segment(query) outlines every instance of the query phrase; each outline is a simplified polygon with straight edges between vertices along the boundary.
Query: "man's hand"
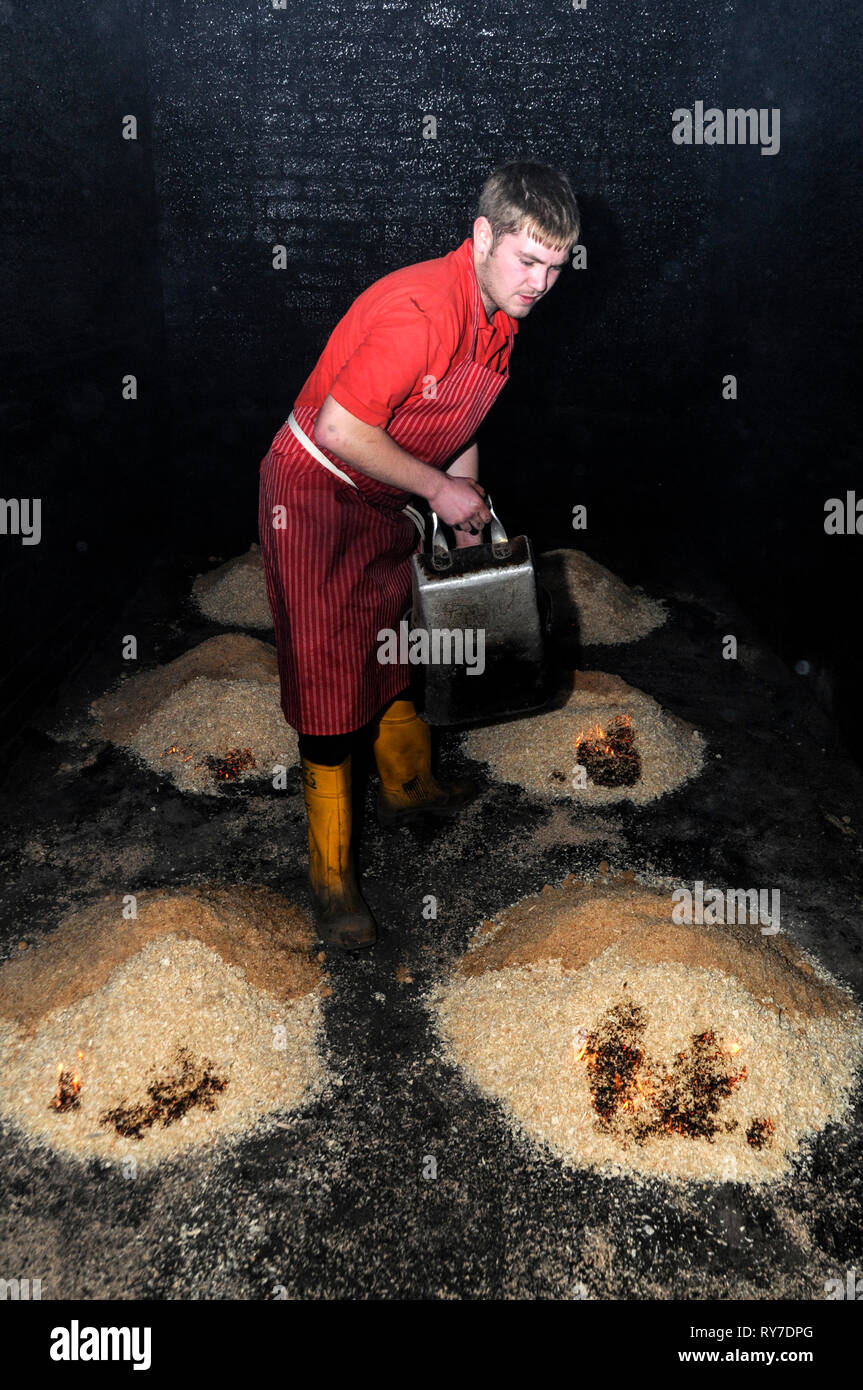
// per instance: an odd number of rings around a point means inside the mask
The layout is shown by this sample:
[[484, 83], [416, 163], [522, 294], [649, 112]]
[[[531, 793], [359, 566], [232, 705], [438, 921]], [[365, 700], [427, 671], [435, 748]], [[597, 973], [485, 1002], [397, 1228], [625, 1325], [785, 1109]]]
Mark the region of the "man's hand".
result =
[[[479, 463], [477, 443], [474, 441], [450, 464], [446, 471], [449, 476], [465, 478], [477, 483]], [[482, 544], [482, 526], [467, 521], [454, 526], [455, 538], [457, 548]]]
[[492, 518], [483, 500], [485, 489], [473, 479], [441, 473], [438, 485], [427, 498], [431, 507], [444, 522], [455, 527], [468, 523], [480, 529]]

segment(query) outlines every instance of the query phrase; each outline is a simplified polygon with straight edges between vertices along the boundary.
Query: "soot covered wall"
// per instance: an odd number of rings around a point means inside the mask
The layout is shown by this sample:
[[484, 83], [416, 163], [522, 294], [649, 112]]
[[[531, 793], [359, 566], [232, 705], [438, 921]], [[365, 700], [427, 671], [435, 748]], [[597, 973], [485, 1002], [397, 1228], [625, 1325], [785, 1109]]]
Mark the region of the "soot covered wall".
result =
[[[484, 476], [500, 508], [543, 545], [575, 543], [637, 583], [698, 568], [724, 579], [787, 657], [833, 662], [842, 693], [855, 669], [835, 596], [853, 582], [859, 538], [824, 534], [824, 500], [863, 485], [852, 455], [850, 343], [858, 305], [859, 120], [853, 11], [840, 1], [644, 0], [611, 6], [606, 0], [415, 0], [247, 1], [208, 7], [179, 0], [148, 0], [121, 21], [112, 5], [83, 6], [84, 31], [66, 40], [86, 93], [110, 86], [123, 109], [141, 109], [138, 164], [102, 181], [97, 205], [147, 239], [150, 159], [159, 221], [159, 283], [147, 305], [148, 323], [165, 311], [167, 411], [159, 426], [159, 459], [168, 462], [170, 504], [161, 518], [167, 543], [228, 554], [253, 538], [258, 463], [337, 318], [367, 283], [404, 263], [445, 253], [470, 232], [477, 189], [493, 164], [517, 154], [533, 155], [567, 170], [582, 203], [587, 268], [570, 271], [521, 328], [508, 386], [483, 431]], [[672, 112], [696, 104], [780, 112], [778, 151], [762, 155], [759, 145], [681, 145], [672, 141]], [[123, 261], [103, 248], [103, 268], [89, 281], [69, 269], [79, 300], [60, 307], [73, 329]], [[54, 137], [78, 159], [90, 133], [72, 129]], [[137, 55], [123, 77], [112, 70], [112, 44]], [[570, 519], [576, 502], [588, 506], [588, 531], [573, 534]], [[98, 491], [109, 462], [92, 464], [89, 486]], [[128, 443], [126, 416], [116, 422], [115, 448]], [[722, 399], [727, 374], [737, 377], [737, 400]], [[287, 268], [273, 268], [275, 245], [287, 247]], [[149, 498], [158, 478], [135, 474]]]

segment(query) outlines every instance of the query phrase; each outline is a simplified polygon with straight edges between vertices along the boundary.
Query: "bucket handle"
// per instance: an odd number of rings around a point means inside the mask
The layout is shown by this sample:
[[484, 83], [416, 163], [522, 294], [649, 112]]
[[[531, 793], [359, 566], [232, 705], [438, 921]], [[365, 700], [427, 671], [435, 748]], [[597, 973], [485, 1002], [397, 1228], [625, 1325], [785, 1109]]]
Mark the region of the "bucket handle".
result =
[[[443, 533], [442, 524], [436, 513], [431, 509], [431, 555], [434, 568], [440, 570], [450, 569], [452, 565], [452, 553]], [[491, 531], [492, 554], [498, 559], [506, 559], [512, 554], [512, 548], [504, 528], [494, 509], [491, 498], [487, 493], [483, 499], [491, 515], [490, 527]]]

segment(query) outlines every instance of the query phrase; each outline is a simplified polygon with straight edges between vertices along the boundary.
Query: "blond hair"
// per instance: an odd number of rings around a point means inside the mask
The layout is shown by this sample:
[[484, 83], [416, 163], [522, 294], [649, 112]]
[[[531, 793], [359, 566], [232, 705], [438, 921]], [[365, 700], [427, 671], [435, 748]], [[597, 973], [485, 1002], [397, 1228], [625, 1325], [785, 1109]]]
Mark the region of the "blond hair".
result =
[[516, 159], [499, 166], [488, 176], [481, 191], [476, 215], [486, 217], [492, 229], [494, 248], [502, 236], [526, 231], [537, 241], [553, 249], [562, 249], [577, 241], [580, 234], [580, 213], [574, 193], [566, 175], [550, 166], [529, 160]]

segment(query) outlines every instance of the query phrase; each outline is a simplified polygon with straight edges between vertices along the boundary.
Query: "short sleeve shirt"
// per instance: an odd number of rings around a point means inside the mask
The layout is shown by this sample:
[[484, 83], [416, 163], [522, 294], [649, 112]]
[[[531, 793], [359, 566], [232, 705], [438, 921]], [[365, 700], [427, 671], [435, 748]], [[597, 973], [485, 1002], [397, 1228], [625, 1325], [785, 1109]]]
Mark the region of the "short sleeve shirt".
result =
[[472, 238], [467, 238], [458, 248], [444, 256], [399, 269], [383, 277], [359, 295], [334, 330], [294, 405], [319, 408], [328, 394], [346, 410], [368, 424], [385, 428], [399, 407], [421, 399], [431, 376], [438, 382], [471, 355], [474, 312], [478, 306], [478, 332], [474, 360], [503, 375], [509, 359], [510, 330], [518, 332], [518, 322], [499, 309], [488, 321], [480, 296], [474, 268]]

